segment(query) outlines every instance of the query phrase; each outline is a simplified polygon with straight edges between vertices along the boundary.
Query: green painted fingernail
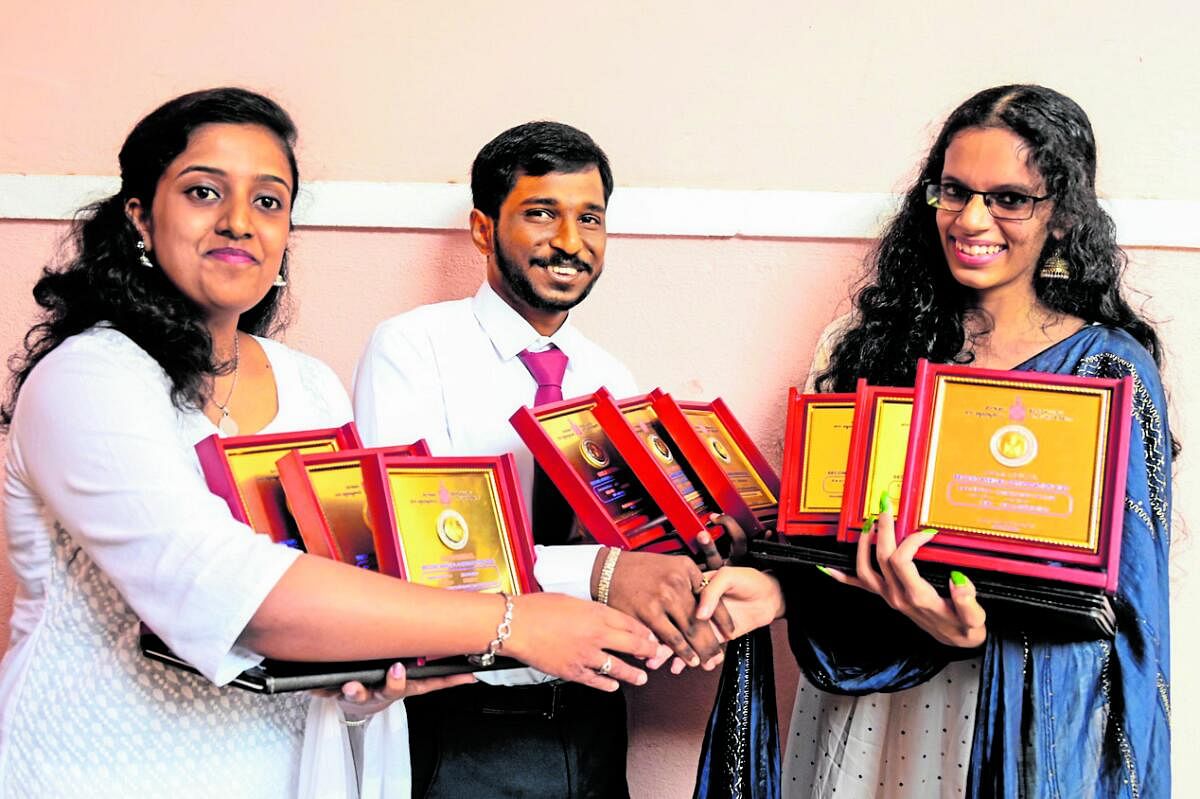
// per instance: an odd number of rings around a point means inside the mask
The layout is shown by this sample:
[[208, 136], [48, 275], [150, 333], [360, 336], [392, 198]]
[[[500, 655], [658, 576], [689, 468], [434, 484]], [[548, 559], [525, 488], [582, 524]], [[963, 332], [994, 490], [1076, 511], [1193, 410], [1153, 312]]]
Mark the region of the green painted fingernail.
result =
[[864, 532], [869, 531], [875, 526], [877, 519], [876, 515], [868, 515], [864, 520], [864, 524], [863, 528]]
[[957, 586], [961, 586], [967, 584], [967, 579], [964, 574], [956, 570], [950, 572], [950, 578], [952, 583]]
[[917, 532], [922, 533], [927, 533], [935, 535], [938, 533], [938, 530], [934, 528], [924, 528]]
[[827, 576], [833, 577], [832, 571], [827, 567], [823, 565], [817, 565], [816, 568], [821, 572]]
[[879, 513], [890, 513], [892, 510], [892, 503], [889, 491], [885, 490], [881, 492], [879, 503]]

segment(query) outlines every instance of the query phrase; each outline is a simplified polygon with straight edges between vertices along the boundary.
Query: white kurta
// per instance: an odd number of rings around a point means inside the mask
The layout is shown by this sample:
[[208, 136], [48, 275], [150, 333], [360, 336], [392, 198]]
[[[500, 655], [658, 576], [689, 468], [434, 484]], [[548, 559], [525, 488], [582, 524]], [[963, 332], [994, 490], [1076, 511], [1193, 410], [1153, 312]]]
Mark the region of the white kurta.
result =
[[[5, 516], [10, 557], [17, 580], [11, 642], [0, 671], [0, 795], [27, 797], [216, 797], [288, 797], [295, 796], [308, 695], [268, 697], [217, 687], [261, 659], [235, 642], [256, 609], [298, 555], [233, 520], [224, 501], [208, 492], [193, 447], [217, 429], [199, 412], [180, 412], [169, 402], [169, 381], [157, 363], [123, 334], [99, 326], [65, 341], [34, 368], [22, 391], [10, 431], [5, 487]], [[352, 416], [345, 392], [335, 375], [320, 362], [262, 338], [278, 388], [279, 412], [262, 433], [339, 426]], [[139, 617], [205, 676], [193, 676], [142, 658], [137, 646]]]

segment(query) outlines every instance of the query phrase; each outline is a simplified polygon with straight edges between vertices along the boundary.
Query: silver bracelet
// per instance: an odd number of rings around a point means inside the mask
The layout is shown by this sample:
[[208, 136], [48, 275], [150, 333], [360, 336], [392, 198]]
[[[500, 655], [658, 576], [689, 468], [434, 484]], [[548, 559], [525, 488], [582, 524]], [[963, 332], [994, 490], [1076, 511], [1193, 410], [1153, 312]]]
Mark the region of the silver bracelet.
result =
[[487, 651], [481, 654], [468, 656], [469, 662], [482, 667], [489, 667], [493, 665], [499, 651], [511, 635], [511, 627], [514, 605], [513, 597], [505, 592], [499, 592], [505, 601], [505, 609], [503, 617], [496, 631], [496, 637], [489, 643]]
[[603, 564], [597, 584], [596, 600], [602, 604], [608, 605], [612, 578], [615, 570], [616, 564], [622, 550], [615, 547], [610, 547]]

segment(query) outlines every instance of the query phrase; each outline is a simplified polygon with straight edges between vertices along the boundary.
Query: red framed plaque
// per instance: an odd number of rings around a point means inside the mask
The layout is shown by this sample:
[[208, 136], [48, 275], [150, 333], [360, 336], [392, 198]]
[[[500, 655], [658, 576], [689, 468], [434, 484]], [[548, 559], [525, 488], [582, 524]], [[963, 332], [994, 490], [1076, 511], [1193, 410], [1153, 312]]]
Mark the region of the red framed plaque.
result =
[[196, 450], [208, 486], [212, 492], [225, 499], [234, 518], [249, 525], [258, 532], [269, 535], [272, 540], [303, 549], [294, 521], [287, 509], [286, 500], [278, 476], [277, 461], [292, 450], [308, 453], [332, 452], [363, 447], [354, 422], [349, 422], [341, 427], [315, 430], [229, 437], [214, 434], [197, 443]]
[[786, 536], [836, 536], [846, 487], [846, 473], [855, 408], [855, 393], [805, 394], [792, 387], [789, 392], [777, 531]]
[[289, 509], [308, 553], [378, 571], [373, 535], [367, 514], [366, 496], [362, 484], [361, 460], [364, 455], [430, 456], [428, 446], [423, 439], [407, 446], [356, 449], [308, 454], [293, 450], [276, 463]]
[[594, 415], [612, 443], [623, 456], [635, 475], [667, 517], [673, 530], [692, 551], [699, 551], [695, 537], [706, 529], [715, 540], [726, 533], [723, 525], [711, 523], [711, 517], [720, 510], [658, 418], [649, 395], [642, 395], [617, 401], [607, 389], [602, 388], [595, 395]]
[[623, 549], [678, 553], [683, 547], [663, 512], [613, 443], [595, 415], [596, 400], [593, 394], [531, 408], [521, 407], [510, 418], [511, 423], [530, 450], [538, 464], [566, 499], [582, 525], [598, 543]]
[[905, 471], [907, 486], [900, 503], [898, 538], [927, 526], [940, 530], [936, 539], [920, 549], [920, 559], [1093, 587], [1116, 592], [1131, 413], [1132, 379], [1117, 380], [937, 365], [921, 360], [918, 365], [911, 435]]
[[375, 453], [361, 456], [363, 481], [380, 572], [416, 583], [446, 589], [519, 594], [539, 590], [533, 576], [533, 545], [513, 456], [437, 457], [383, 455]]
[[654, 409], [667, 432], [696, 472], [701, 482], [723, 511], [736, 519], [750, 537], [759, 536], [774, 528], [778, 514], [779, 478], [724, 402], [719, 398], [710, 403], [677, 401], [660, 389], [651, 393]]
[[863, 379], [859, 379], [855, 396], [851, 437], [846, 472], [846, 483], [838, 529], [838, 540], [855, 544], [861, 536], [865, 519], [876, 514], [881, 493], [886, 490], [896, 508], [902, 496], [902, 485], [912, 417], [914, 389], [871, 386]]

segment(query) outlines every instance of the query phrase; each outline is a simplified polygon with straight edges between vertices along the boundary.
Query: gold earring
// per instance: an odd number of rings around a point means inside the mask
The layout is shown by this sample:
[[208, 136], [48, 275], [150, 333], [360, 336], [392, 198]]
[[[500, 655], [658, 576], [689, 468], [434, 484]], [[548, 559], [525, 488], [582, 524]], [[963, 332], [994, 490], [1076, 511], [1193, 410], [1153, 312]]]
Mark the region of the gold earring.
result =
[[1053, 280], [1066, 280], [1070, 279], [1070, 268], [1068, 263], [1061, 253], [1061, 249], [1056, 249], [1054, 253], [1044, 262], [1039, 271], [1039, 276], [1044, 279]]

